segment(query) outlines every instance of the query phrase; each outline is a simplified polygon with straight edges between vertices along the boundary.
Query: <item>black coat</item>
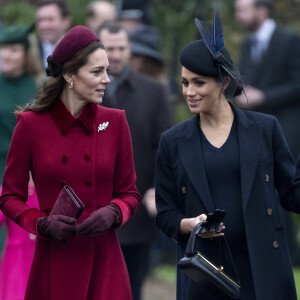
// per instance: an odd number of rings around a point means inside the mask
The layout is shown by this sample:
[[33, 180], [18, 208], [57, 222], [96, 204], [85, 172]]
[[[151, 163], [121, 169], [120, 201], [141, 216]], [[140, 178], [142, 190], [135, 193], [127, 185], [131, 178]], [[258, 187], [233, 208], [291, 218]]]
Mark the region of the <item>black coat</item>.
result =
[[[290, 257], [285, 235], [280, 218], [277, 191], [279, 196], [281, 205], [284, 209], [300, 213], [300, 200], [296, 200], [293, 183], [295, 172], [294, 162], [278, 122], [274, 117], [255, 112], [244, 111], [234, 108], [238, 131], [240, 155], [241, 193], [245, 231], [250, 261], [257, 300], [273, 299], [271, 300], [296, 299], [296, 293]], [[178, 241], [178, 260], [182, 257], [185, 251], [185, 243], [187, 236], [180, 237], [179, 232], [180, 223], [183, 218], [197, 216], [203, 213], [213, 212], [214, 208], [205, 174], [202, 158], [199, 134], [199, 116], [195, 117], [174, 127], [162, 134], [158, 152], [156, 172], [156, 197], [158, 213], [157, 218], [157, 225], [166, 234], [173, 239]], [[193, 292], [188, 290], [189, 282], [179, 271], [178, 282], [178, 300], [185, 300], [192, 299]], [[191, 293], [188, 299], [187, 293]]]
[[[130, 69], [126, 78], [118, 87], [113, 97], [104, 96], [103, 101], [103, 105], [109, 107], [123, 109], [125, 110], [127, 120], [130, 128], [133, 146], [134, 160], [137, 177], [136, 183], [139, 193], [143, 196], [148, 189], [154, 186], [155, 163], [160, 134], [171, 126], [171, 120], [170, 111], [166, 96], [165, 90], [162, 84], [150, 77], [142, 74]], [[155, 224], [155, 218], [149, 216], [141, 200], [141, 203], [135, 215], [121, 228], [117, 230], [118, 236], [121, 246], [126, 246], [147, 243], [151, 242], [158, 234]]]
[[246, 83], [251, 85], [263, 91], [266, 97], [265, 103], [255, 110], [271, 114], [277, 117], [295, 159], [300, 151], [300, 140], [298, 134], [298, 129], [300, 125], [300, 36], [296, 33], [289, 31], [282, 27], [276, 26], [275, 30], [272, 36], [268, 47], [261, 58], [261, 62], [257, 64], [253, 63], [251, 59], [251, 42], [249, 37], [242, 44], [239, 66], [240, 71]]

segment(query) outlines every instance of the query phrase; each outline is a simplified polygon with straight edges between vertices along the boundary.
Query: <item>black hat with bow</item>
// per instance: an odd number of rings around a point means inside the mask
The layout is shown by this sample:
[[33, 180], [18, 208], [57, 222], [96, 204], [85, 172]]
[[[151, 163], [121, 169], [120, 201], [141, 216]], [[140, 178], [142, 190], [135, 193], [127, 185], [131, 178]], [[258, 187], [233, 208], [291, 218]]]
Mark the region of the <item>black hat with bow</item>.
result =
[[202, 36], [202, 40], [196, 40], [188, 44], [181, 50], [180, 57], [180, 61], [183, 66], [192, 72], [200, 75], [219, 78], [221, 81], [224, 76], [228, 76], [230, 79], [229, 85], [225, 92], [226, 97], [232, 98], [240, 94], [243, 89], [243, 81], [238, 70], [234, 65], [228, 51], [224, 45], [222, 27], [219, 15], [218, 5], [215, 2], [214, 7], [214, 15], [211, 33], [207, 32], [201, 22], [196, 17], [195, 22], [196, 26]]

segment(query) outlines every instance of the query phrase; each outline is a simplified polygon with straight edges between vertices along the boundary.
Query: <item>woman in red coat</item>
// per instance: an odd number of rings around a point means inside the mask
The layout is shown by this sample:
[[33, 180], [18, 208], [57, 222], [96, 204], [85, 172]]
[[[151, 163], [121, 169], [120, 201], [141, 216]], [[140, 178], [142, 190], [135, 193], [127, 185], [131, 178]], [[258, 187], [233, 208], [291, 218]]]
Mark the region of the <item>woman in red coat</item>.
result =
[[[89, 29], [83, 26], [76, 26], [69, 31], [60, 42], [48, 60], [47, 74], [51, 76], [38, 93], [35, 100], [22, 109], [18, 114], [17, 121], [8, 156], [3, 182], [3, 189], [0, 201], [0, 207], [4, 214], [26, 230], [37, 235], [36, 250], [27, 287], [25, 299], [36, 300], [44, 299], [85, 300], [101, 299], [130, 300], [131, 296], [129, 280], [125, 264], [114, 229], [128, 221], [137, 208], [140, 198], [135, 185], [136, 176], [134, 168], [130, 133], [124, 111], [106, 108], [100, 106], [109, 79], [107, 75], [108, 61], [104, 48], [98, 37]], [[64, 184], [71, 186], [85, 205], [85, 209], [78, 221], [72, 217], [49, 214]], [[26, 206], [29, 170], [32, 174], [39, 202], [40, 210]]]

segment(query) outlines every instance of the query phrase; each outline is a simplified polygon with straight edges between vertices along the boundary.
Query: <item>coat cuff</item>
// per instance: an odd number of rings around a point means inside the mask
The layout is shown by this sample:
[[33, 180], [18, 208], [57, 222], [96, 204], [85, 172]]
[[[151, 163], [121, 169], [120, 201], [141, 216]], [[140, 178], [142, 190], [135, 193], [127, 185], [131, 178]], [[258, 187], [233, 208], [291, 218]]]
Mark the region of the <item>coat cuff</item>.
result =
[[123, 201], [119, 199], [115, 199], [111, 201], [110, 204], [114, 204], [117, 205], [120, 210], [122, 214], [121, 218], [121, 222], [116, 226], [117, 228], [120, 227], [126, 223], [130, 218], [132, 214], [130, 209], [128, 205]]
[[23, 212], [20, 216], [20, 221], [21, 227], [25, 229], [27, 231], [34, 234], [38, 237], [43, 237], [39, 234], [38, 230], [37, 225], [37, 219], [41, 217], [47, 216], [46, 214], [39, 210], [35, 208], [31, 208]]

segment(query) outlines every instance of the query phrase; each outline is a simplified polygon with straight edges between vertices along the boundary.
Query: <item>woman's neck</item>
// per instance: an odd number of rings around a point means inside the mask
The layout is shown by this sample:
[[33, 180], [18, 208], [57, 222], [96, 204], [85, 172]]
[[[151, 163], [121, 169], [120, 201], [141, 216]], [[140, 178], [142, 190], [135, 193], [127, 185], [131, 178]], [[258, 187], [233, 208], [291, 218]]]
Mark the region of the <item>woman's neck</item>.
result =
[[75, 117], [79, 116], [79, 115], [81, 112], [86, 103], [77, 99], [73, 96], [71, 91], [69, 91], [69, 88], [65, 88], [62, 93], [61, 96], [61, 98], [66, 107], [73, 116]]
[[200, 113], [200, 127], [203, 128], [218, 129], [228, 125], [228, 124], [232, 124], [234, 118], [234, 114], [232, 110], [230, 105], [227, 100], [225, 100], [213, 110], [208, 112]]

